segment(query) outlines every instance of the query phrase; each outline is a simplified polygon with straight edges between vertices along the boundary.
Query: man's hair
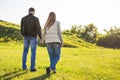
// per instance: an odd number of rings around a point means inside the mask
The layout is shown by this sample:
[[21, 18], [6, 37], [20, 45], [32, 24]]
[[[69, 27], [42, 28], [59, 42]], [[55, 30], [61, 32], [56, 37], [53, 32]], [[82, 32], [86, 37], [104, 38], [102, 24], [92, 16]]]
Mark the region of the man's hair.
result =
[[29, 9], [29, 13], [30, 11], [34, 11], [36, 10], [32, 7], [30, 8]]

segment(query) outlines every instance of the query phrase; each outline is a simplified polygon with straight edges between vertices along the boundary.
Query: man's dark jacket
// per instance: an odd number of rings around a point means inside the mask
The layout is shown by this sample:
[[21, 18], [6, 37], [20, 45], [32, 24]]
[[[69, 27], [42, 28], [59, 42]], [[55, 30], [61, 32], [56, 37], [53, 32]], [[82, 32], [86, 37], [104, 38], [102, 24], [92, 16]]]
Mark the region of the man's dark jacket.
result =
[[41, 39], [42, 35], [42, 32], [41, 27], [39, 21], [39, 19], [31, 14], [28, 15], [22, 18], [21, 23], [21, 33], [23, 36], [36, 37], [37, 37], [38, 34]]

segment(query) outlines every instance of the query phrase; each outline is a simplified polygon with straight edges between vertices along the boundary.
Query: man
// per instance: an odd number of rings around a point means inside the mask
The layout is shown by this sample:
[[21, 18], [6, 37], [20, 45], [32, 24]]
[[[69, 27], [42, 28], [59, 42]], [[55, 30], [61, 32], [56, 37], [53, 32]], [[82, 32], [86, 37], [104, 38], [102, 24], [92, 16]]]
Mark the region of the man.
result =
[[23, 35], [24, 39], [24, 48], [22, 58], [22, 68], [23, 70], [27, 70], [26, 59], [27, 61], [27, 56], [30, 44], [31, 46], [31, 62], [30, 71], [36, 71], [35, 65], [36, 55], [37, 41], [37, 36], [38, 34], [41, 40], [42, 35], [41, 28], [38, 18], [34, 16], [35, 12], [35, 9], [31, 7], [30, 9], [29, 7], [29, 14], [26, 16], [22, 18], [21, 23], [21, 34]]

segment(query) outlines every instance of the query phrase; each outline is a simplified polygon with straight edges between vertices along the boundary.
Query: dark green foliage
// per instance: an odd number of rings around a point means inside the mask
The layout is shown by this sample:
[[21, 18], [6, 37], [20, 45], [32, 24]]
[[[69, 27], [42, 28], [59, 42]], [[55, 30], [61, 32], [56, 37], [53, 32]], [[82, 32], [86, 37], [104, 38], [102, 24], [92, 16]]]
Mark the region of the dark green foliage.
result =
[[115, 36], [111, 35], [109, 35], [104, 37], [103, 37], [98, 40], [96, 44], [99, 46], [101, 46], [111, 48], [120, 48], [120, 35], [119, 37], [114, 35]]
[[[94, 26], [94, 24], [89, 24], [85, 26], [83, 28], [82, 25], [79, 25], [79, 26], [75, 25], [72, 26], [70, 31], [66, 31], [66, 34], [67, 32], [70, 32], [74, 34], [77, 34], [77, 37], [80, 38], [84, 39], [86, 41], [91, 43], [96, 43], [97, 40], [97, 37], [98, 37], [98, 31], [97, 31], [97, 28]], [[64, 33], [65, 33], [65, 32]]]
[[11, 41], [19, 41], [23, 40], [23, 38], [21, 34], [20, 35], [20, 31], [21, 30], [10, 27], [7, 27], [0, 25], [0, 41], [6, 42]]
[[97, 37], [97, 33], [98, 35], [97, 29], [93, 24], [89, 24], [89, 25], [84, 26], [84, 29], [82, 33], [81, 32], [81, 37], [86, 41], [92, 43], [96, 43]]
[[107, 34], [103, 37], [99, 38], [96, 44], [99, 46], [101, 46], [111, 48], [120, 48], [120, 28], [114, 27], [116, 28], [112, 28], [108, 31], [106, 31]]

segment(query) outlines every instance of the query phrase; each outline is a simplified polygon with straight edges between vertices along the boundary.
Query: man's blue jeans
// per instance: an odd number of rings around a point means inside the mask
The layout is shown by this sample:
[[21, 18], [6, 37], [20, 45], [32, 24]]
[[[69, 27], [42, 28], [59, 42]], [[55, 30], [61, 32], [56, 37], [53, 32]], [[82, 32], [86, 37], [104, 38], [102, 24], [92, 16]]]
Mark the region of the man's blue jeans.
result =
[[56, 65], [60, 58], [61, 48], [61, 47], [60, 43], [47, 43], [46, 46], [47, 44], [47, 48], [50, 59], [50, 68], [52, 68], [52, 69], [56, 70]]
[[35, 65], [36, 55], [37, 41], [37, 38], [35, 37], [26, 37], [28, 36], [24, 37], [24, 48], [22, 58], [22, 67], [23, 69], [27, 69], [26, 63], [28, 51], [29, 49], [30, 44], [31, 46], [31, 64], [30, 69], [33, 70], [35, 69]]

